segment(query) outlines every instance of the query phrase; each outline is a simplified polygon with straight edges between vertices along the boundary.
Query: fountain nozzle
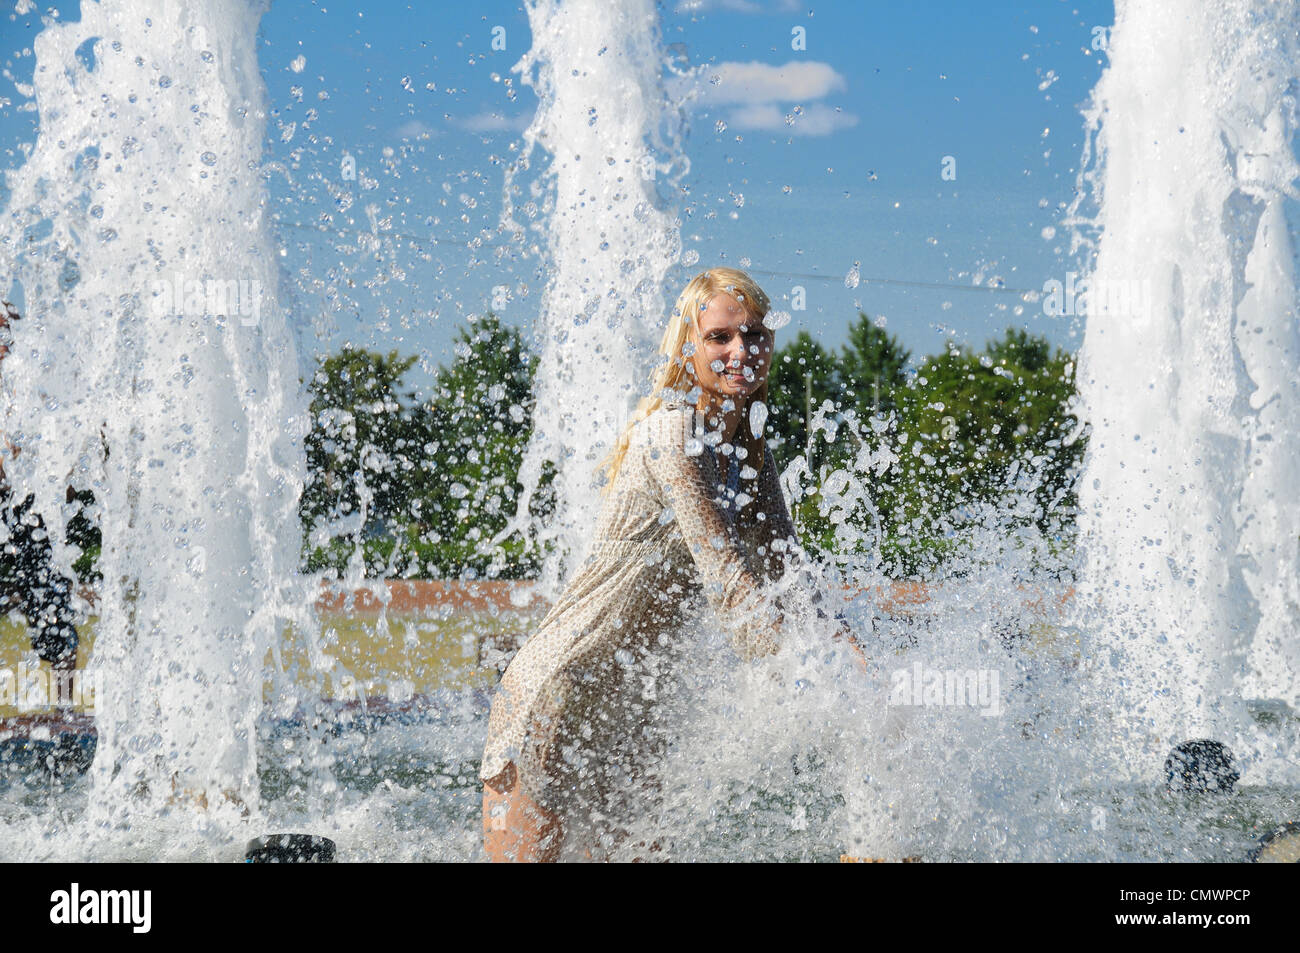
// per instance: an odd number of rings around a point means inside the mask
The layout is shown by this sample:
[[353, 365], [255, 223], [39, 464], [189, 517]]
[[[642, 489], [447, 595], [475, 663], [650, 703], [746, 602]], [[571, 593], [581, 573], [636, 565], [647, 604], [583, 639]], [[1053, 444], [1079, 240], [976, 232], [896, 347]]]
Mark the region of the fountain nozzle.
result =
[[1172, 750], [1165, 763], [1166, 786], [1169, 793], [1232, 793], [1236, 782], [1240, 777], [1232, 751], [1221, 742], [1210, 739], [1196, 739], [1179, 744]]

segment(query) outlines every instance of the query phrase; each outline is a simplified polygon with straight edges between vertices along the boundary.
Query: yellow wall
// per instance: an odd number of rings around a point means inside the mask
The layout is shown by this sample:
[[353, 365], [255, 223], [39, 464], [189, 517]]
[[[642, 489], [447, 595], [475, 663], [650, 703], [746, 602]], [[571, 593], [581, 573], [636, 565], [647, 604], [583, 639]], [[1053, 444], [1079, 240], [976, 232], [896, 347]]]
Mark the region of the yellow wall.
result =
[[[280, 663], [288, 678], [305, 688], [320, 684], [323, 696], [347, 701], [359, 696], [386, 696], [395, 700], [441, 688], [492, 687], [498, 677], [493, 662], [501, 649], [516, 644], [538, 619], [527, 613], [458, 615], [448, 619], [390, 614], [384, 626], [373, 613], [324, 615], [321, 620], [321, 648], [332, 661], [333, 672], [317, 673], [309, 665], [306, 641], [287, 629], [280, 650]], [[39, 661], [32, 651], [20, 615], [0, 616], [0, 718], [53, 711], [49, 664]], [[78, 669], [82, 671], [93, 648], [95, 617], [80, 629]], [[78, 711], [94, 711], [90, 680], [78, 680], [71, 708]], [[271, 700], [276, 665], [268, 652], [264, 699]]]

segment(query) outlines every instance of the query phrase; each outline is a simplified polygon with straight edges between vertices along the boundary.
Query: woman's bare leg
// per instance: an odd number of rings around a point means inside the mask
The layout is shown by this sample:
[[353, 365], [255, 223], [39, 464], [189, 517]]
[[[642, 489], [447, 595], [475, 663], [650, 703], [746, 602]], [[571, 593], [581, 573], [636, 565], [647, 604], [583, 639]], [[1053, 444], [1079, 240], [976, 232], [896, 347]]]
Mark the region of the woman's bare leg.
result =
[[500, 774], [484, 782], [483, 815], [485, 851], [492, 862], [554, 862], [558, 857], [563, 830], [559, 819], [532, 800], [519, 788], [516, 768], [512, 761]]

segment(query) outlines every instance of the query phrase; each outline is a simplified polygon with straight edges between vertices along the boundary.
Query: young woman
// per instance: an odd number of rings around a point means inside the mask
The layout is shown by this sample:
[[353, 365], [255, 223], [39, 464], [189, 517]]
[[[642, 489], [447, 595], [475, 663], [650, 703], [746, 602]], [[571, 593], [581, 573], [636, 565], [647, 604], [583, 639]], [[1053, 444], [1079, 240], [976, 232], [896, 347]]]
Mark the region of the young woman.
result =
[[655, 708], [679, 630], [702, 590], [742, 658], [776, 652], [783, 619], [764, 589], [784, 572], [784, 554], [798, 545], [770, 450], [762, 436], [774, 334], [764, 323], [769, 299], [745, 273], [716, 267], [697, 276], [683, 290], [660, 346], [666, 361], [604, 466], [608, 473], [604, 501], [587, 560], [505, 672], [493, 703], [482, 766], [485, 849], [493, 861], [550, 861], [568, 855], [602, 858], [624, 838], [631, 822], [654, 809], [654, 767], [665, 746]]

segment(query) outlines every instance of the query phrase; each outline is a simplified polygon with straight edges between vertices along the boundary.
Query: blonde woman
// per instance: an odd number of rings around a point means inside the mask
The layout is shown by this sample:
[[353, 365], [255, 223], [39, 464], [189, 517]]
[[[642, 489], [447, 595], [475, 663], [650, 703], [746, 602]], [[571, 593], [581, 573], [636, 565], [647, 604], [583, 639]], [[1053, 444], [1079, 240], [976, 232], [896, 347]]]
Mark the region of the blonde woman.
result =
[[681, 293], [660, 347], [667, 362], [655, 373], [653, 394], [644, 399], [602, 468], [606, 470], [605, 499], [587, 558], [536, 631], [506, 669], [493, 702], [482, 766], [485, 850], [493, 861], [551, 861], [565, 856], [604, 858], [625, 838], [628, 823], [654, 809], [654, 765], [665, 747], [656, 715], [657, 688], [671, 663], [675, 632], [684, 622], [693, 598], [702, 591], [741, 656], [749, 659], [777, 651], [783, 619], [764, 591], [784, 570], [785, 555], [798, 545], [771, 452], [762, 436], [775, 334], [764, 322], [770, 300], [745, 273], [721, 266], [695, 276]]

